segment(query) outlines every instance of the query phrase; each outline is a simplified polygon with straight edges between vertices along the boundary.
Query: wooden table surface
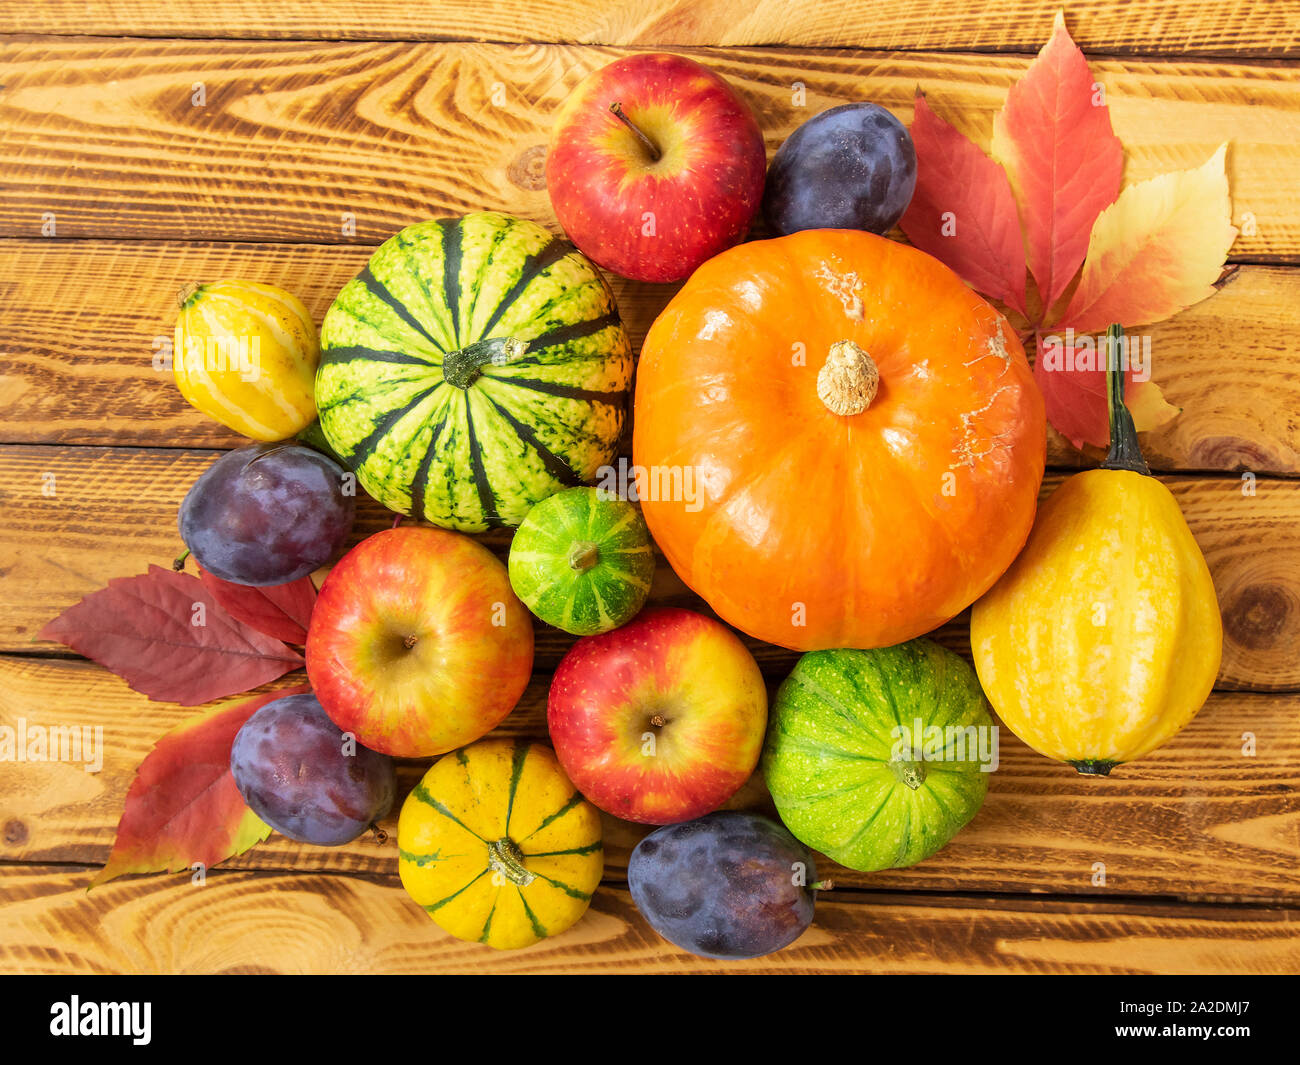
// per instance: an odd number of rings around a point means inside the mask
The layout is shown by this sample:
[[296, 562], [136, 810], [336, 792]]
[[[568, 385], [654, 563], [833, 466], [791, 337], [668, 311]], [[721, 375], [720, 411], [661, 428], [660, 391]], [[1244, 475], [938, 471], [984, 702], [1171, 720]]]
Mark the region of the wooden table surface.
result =
[[[1049, 35], [1056, 3], [1043, 0], [362, 0], [349, 3], [261, 0], [186, 5], [165, 0], [0, 0], [0, 724], [103, 725], [107, 753], [98, 775], [71, 764], [0, 763], [0, 972], [820, 972], [1271, 972], [1300, 970], [1300, 204], [1300, 1], [1086, 1], [1067, 5], [1068, 26], [1106, 88], [1114, 126], [1128, 150], [1126, 181], [1201, 163], [1226, 139], [1236, 241], [1231, 272], [1214, 297], [1152, 330], [1156, 378], [1182, 415], [1143, 440], [1151, 464], [1176, 494], [1212, 568], [1226, 627], [1218, 688], [1194, 722], [1169, 745], [1106, 780], [1081, 777], [1003, 735], [1002, 762], [977, 819], [938, 855], [912, 869], [867, 875], [831, 868], [838, 889], [819, 900], [815, 925], [787, 951], [726, 967], [669, 948], [634, 912], [623, 877], [636, 829], [609, 821], [606, 879], [587, 918], [567, 934], [508, 955], [446, 937], [402, 892], [393, 843], [367, 838], [337, 849], [304, 847], [277, 836], [192, 886], [188, 876], [131, 877], [85, 892], [108, 853], [132, 773], [155, 740], [192, 711], [146, 700], [109, 673], [34, 634], [81, 595], [177, 555], [176, 506], [199, 471], [239, 439], [191, 408], [152, 363], [155, 339], [171, 334], [175, 293], [183, 282], [240, 276], [297, 291], [317, 319], [378, 243], [413, 220], [480, 209], [504, 210], [554, 226], [541, 166], [553, 110], [586, 73], [630, 50], [667, 48], [693, 54], [728, 77], [756, 108], [771, 151], [806, 117], [842, 101], [874, 99], [908, 121], [918, 84], [983, 145], [1005, 93]], [[542, 737], [548, 674], [572, 640], [539, 625], [536, 678], [501, 733]], [[620, 304], [637, 343], [673, 290], [614, 280]], [[665, 564], [655, 581], [654, 601], [701, 607]], [[1047, 489], [1088, 461], [1054, 439]], [[795, 656], [750, 640], [766, 675], [779, 682]], [[968, 652], [965, 618], [942, 629], [942, 642]], [[358, 522], [358, 537], [386, 524], [372, 504]], [[484, 538], [503, 554], [507, 535]], [[402, 767], [408, 787], [422, 767]]]

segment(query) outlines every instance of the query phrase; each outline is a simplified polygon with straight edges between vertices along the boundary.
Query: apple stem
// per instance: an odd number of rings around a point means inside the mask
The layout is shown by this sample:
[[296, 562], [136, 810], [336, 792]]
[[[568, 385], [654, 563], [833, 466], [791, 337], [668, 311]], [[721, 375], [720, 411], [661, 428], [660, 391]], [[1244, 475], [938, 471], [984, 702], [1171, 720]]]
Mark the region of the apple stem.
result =
[[173, 572], [180, 572], [184, 570], [186, 560], [190, 554], [190, 550], [186, 549], [180, 556], [173, 560], [172, 566]]
[[666, 724], [666, 719], [660, 714], [656, 713], [650, 717], [649, 722], [653, 727], [660, 728]]
[[832, 890], [835, 886], [834, 880], [821, 880], [810, 885], [812, 891], [825, 891]]
[[408, 650], [412, 649], [417, 644], [417, 636], [414, 634], [409, 634], [403, 638], [403, 646]]
[[376, 843], [382, 845], [388, 842], [388, 833], [376, 823], [372, 822], [369, 827], [374, 833]]
[[646, 148], [650, 154], [652, 161], [657, 161], [662, 157], [662, 152], [654, 142], [636, 125], [630, 120], [623, 110], [620, 102], [615, 102], [610, 105], [610, 111], [625, 125], [633, 132]]

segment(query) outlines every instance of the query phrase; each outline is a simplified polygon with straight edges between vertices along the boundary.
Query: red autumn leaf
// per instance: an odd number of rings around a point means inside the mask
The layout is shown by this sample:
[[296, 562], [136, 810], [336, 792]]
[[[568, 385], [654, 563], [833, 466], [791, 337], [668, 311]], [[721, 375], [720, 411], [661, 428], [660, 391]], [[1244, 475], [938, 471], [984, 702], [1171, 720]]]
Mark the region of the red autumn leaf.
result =
[[918, 159], [916, 191], [900, 225], [913, 245], [939, 258], [976, 290], [1025, 314], [1025, 259], [1016, 205], [1006, 173], [970, 140], [932, 111], [923, 95], [917, 95], [911, 131]]
[[317, 594], [310, 576], [285, 584], [259, 587], [236, 584], [224, 580], [199, 567], [199, 578], [218, 603], [234, 618], [273, 638], [292, 644], [305, 645], [308, 625]]
[[[1104, 341], [1095, 341], [1090, 337], [1074, 337], [1072, 329], [1063, 336], [1039, 334], [1034, 369], [1035, 379], [1043, 395], [1048, 421], [1079, 450], [1086, 444], [1103, 447], [1109, 444], [1109, 422], [1106, 382], [1107, 356]], [[1125, 400], [1138, 431], [1149, 430], [1165, 423], [1178, 412], [1165, 401], [1158, 386], [1149, 379], [1149, 360], [1144, 361], [1136, 357], [1125, 360]]]
[[255, 688], [303, 665], [302, 657], [281, 642], [245, 626], [224, 610], [196, 577], [151, 564], [148, 574], [111, 580], [107, 587], [85, 597], [42, 628], [38, 638], [58, 641], [118, 674], [134, 689], [156, 700], [192, 706]]
[[1023, 76], [1010, 90], [1003, 108], [995, 118], [992, 151], [1010, 178], [1022, 218], [1028, 264], [1038, 286], [1045, 316], [1069, 285], [1083, 263], [1094, 222], [1102, 210], [1115, 201], [1119, 193], [1123, 168], [1123, 146], [1112, 130], [1108, 109], [1085, 59], [1065, 28], [1063, 16], [1058, 12], [1052, 37]]
[[92, 882], [92, 887], [125, 874], [187, 870], [199, 862], [206, 869], [265, 840], [272, 830], [245, 805], [230, 771], [230, 751], [237, 732], [258, 708], [272, 701], [309, 690], [302, 686], [259, 696], [194, 715], [162, 737], [140, 765], [129, 789], [109, 859]]

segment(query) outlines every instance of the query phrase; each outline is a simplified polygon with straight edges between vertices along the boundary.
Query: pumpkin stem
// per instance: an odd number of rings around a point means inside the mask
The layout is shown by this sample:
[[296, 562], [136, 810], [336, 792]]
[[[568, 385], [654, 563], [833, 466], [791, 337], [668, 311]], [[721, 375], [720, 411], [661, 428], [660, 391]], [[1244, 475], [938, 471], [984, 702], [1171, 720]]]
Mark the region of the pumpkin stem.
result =
[[597, 543], [589, 541], [576, 541], [571, 547], [568, 557], [568, 563], [571, 569], [579, 573], [588, 571], [599, 562], [599, 547]]
[[623, 110], [620, 102], [613, 102], [609, 109], [614, 116], [632, 131], [649, 153], [651, 161], [656, 162], [660, 160], [662, 153], [660, 149], [649, 136], [628, 118]]
[[173, 560], [172, 566], [173, 572], [180, 572], [184, 570], [186, 561], [191, 552], [188, 548], [179, 556]]
[[1106, 333], [1108, 411], [1110, 431], [1110, 448], [1105, 460], [1101, 464], [1102, 469], [1126, 470], [1149, 476], [1151, 471], [1142, 456], [1133, 419], [1124, 402], [1124, 395], [1126, 374], [1120, 363], [1124, 335], [1122, 325], [1112, 324]]
[[442, 368], [445, 381], [455, 387], [467, 389], [479, 375], [484, 365], [503, 365], [519, 358], [528, 350], [528, 342], [512, 337], [495, 337], [477, 341], [463, 348], [448, 353], [443, 357]]
[[817, 382], [818, 397], [833, 414], [844, 416], [856, 415], [867, 409], [877, 394], [879, 383], [878, 369], [869, 354], [851, 340], [840, 340], [831, 345], [826, 359], [819, 372]]
[[488, 843], [489, 865], [495, 872], [499, 873], [514, 884], [521, 887], [529, 886], [537, 877], [523, 866], [524, 857], [518, 845], [508, 837], [504, 837]]
[[926, 778], [927, 774], [923, 762], [919, 761], [908, 761], [900, 760], [893, 760], [889, 763], [898, 779], [912, 790], [917, 790]]

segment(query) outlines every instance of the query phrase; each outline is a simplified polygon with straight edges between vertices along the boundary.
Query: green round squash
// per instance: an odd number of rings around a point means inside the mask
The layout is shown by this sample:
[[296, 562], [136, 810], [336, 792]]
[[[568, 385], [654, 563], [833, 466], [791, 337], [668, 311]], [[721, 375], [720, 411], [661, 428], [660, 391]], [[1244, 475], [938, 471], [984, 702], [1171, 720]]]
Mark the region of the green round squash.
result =
[[801, 842], [849, 868], [866, 871], [913, 865], [940, 850], [978, 812], [987, 791], [988, 775], [980, 766], [997, 767], [997, 732], [974, 671], [962, 658], [926, 639], [918, 639], [897, 646], [871, 650], [824, 650], [804, 654], [779, 690], [771, 710], [762, 764], [765, 778], [782, 820]]
[[634, 357], [612, 294], [601, 274], [573, 245], [531, 222], [494, 212], [409, 225], [377, 249], [366, 268], [342, 289], [324, 318], [315, 395], [322, 433], [330, 446], [355, 472], [364, 489], [391, 510], [469, 533], [519, 524], [534, 504], [565, 487], [591, 482], [614, 457], [625, 419]]
[[535, 505], [513, 537], [507, 570], [516, 595], [542, 620], [573, 635], [589, 635], [609, 631], [627, 622], [642, 608], [649, 593], [656, 561], [649, 532], [637, 506], [625, 500], [609, 496], [601, 489], [581, 487], [564, 490]]

